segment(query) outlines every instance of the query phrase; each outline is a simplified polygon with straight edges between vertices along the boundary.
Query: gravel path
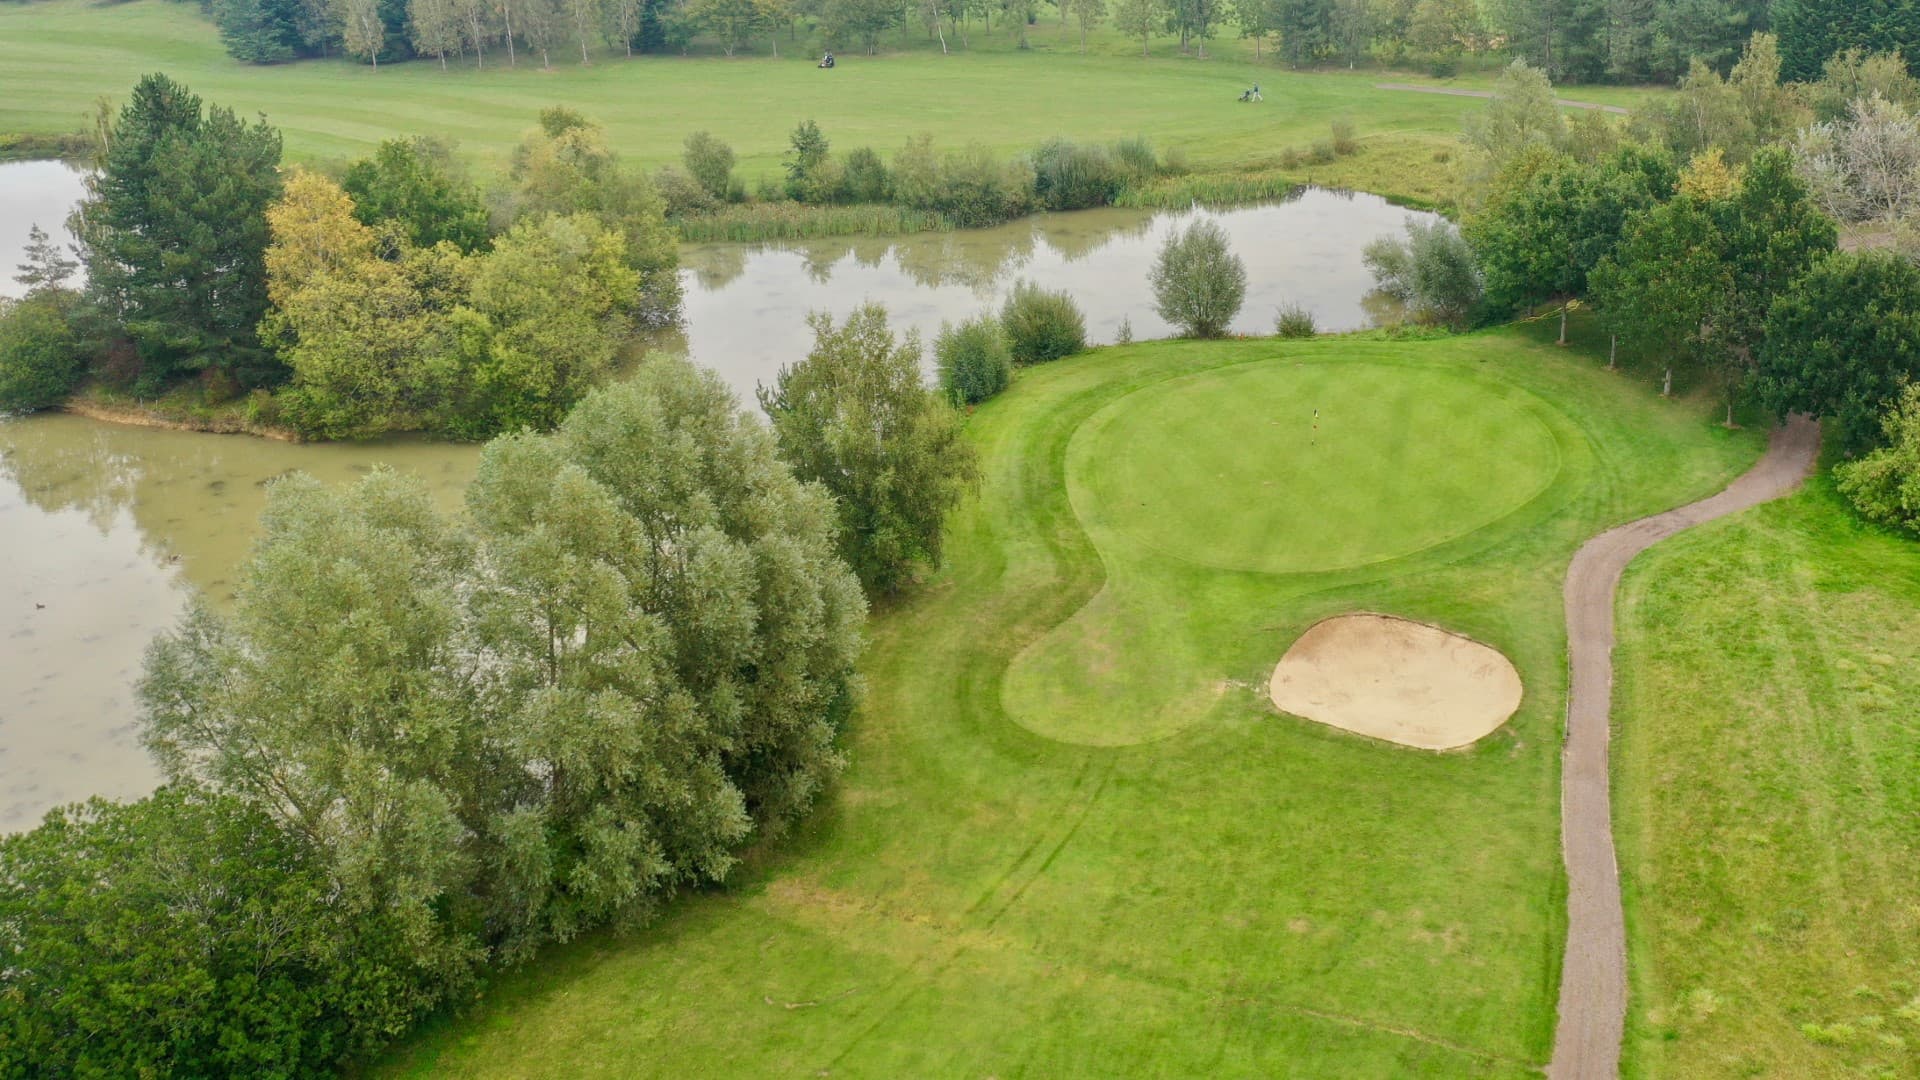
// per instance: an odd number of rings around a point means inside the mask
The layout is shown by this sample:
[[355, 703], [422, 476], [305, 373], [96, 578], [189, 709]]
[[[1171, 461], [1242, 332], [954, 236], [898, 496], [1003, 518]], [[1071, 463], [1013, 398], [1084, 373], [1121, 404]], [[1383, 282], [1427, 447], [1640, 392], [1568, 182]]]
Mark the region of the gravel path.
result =
[[[1375, 84], [1375, 89], [1436, 94], [1454, 96], [1486, 99], [1494, 96], [1493, 92], [1489, 91], [1395, 83]], [[1555, 104], [1568, 108], [1593, 110], [1620, 115], [1627, 115], [1631, 111], [1624, 107], [1579, 101], [1556, 99]]]
[[1551, 1080], [1610, 1080], [1617, 1076], [1626, 1005], [1626, 950], [1619, 877], [1611, 829], [1608, 751], [1615, 590], [1626, 566], [1644, 549], [1689, 527], [1775, 499], [1797, 488], [1813, 467], [1820, 443], [1819, 424], [1808, 417], [1795, 417], [1772, 434], [1768, 450], [1758, 463], [1723, 491], [1707, 499], [1612, 529], [1588, 541], [1574, 556], [1564, 585], [1571, 673], [1563, 767], [1563, 847], [1568, 876], [1568, 929], [1553, 1056], [1547, 1072]]

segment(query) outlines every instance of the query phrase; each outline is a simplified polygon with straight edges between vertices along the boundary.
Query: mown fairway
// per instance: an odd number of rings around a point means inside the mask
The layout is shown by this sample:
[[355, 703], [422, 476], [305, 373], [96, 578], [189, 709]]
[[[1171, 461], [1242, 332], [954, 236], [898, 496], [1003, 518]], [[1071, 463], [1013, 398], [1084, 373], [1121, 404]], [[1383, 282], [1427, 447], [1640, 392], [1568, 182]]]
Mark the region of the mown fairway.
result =
[[1912, 1077], [1920, 1070], [1920, 726], [1920, 547], [1861, 527], [1822, 478], [1797, 497], [1675, 538], [1634, 565], [1622, 594], [1616, 732], [1616, 802], [1634, 984], [1627, 1047], [1627, 1074], [1650, 1077]]
[[[379, 69], [333, 59], [259, 68], [227, 57], [212, 25], [188, 5], [153, 0], [101, 7], [85, 0], [0, 5], [0, 132], [77, 132], [101, 93], [122, 99], [140, 74], [161, 69], [212, 102], [265, 116], [283, 130], [293, 159], [346, 158], [364, 154], [383, 138], [421, 133], [451, 137], [489, 164], [498, 164], [544, 105], [568, 104], [605, 123], [618, 150], [649, 167], [677, 158], [684, 135], [702, 127], [733, 143], [749, 176], [772, 170], [795, 122], [814, 117], [839, 151], [869, 144], [888, 154], [923, 130], [951, 148], [977, 140], [1003, 153], [1025, 150], [1053, 134], [1093, 141], [1143, 133], [1161, 147], [1183, 147], [1201, 167], [1260, 164], [1285, 147], [1325, 139], [1332, 119], [1352, 119], [1363, 139], [1363, 154], [1309, 170], [1320, 181], [1427, 198], [1440, 198], [1448, 170], [1433, 155], [1454, 142], [1464, 118], [1483, 104], [1470, 98], [1374, 90], [1377, 80], [1420, 81], [1397, 73], [1288, 73], [1266, 61], [1256, 69], [1240, 41], [1218, 41], [1211, 60], [1179, 59], [1165, 40], [1143, 61], [1135, 44], [1101, 35], [1093, 55], [1078, 54], [1077, 39], [1043, 18], [1030, 51], [1012, 51], [1005, 35], [975, 33], [973, 52], [944, 57], [910, 34], [916, 52], [849, 57], [833, 72], [816, 71], [814, 44], [782, 41], [782, 57], [723, 57], [702, 42], [693, 57], [599, 55], [587, 68], [557, 52], [551, 72], [523, 54], [514, 70], [490, 52], [485, 70], [417, 61]], [[1585, 98], [1628, 104], [1649, 91], [1595, 87]], [[1265, 104], [1239, 105], [1235, 95], [1255, 80], [1265, 89]], [[1485, 74], [1462, 84], [1492, 85]]]
[[[658, 1075], [1105, 1076], [1163, 1072], [1307, 1076], [1534, 1075], [1548, 1054], [1561, 934], [1557, 769], [1564, 666], [1559, 580], [1573, 547], [1602, 526], [1705, 495], [1753, 460], [1758, 437], [1719, 431], [1696, 405], [1666, 401], [1526, 327], [1429, 342], [1360, 337], [1304, 342], [1165, 343], [1106, 349], [1031, 371], [972, 420], [987, 478], [954, 527], [946, 571], [874, 622], [867, 705], [850, 739], [852, 771], [805, 833], [763, 852], [726, 893], [688, 898], [654, 928], [629, 938], [596, 934], [502, 980], [471, 1014], [436, 1024], [397, 1055], [390, 1072], [426, 1076]], [[1434, 620], [1500, 647], [1519, 665], [1528, 695], [1513, 723], [1463, 753], [1400, 750], [1278, 715], [1265, 701], [1263, 681], [1287, 643], [1317, 618], [1357, 607]], [[1297, 439], [1320, 400], [1326, 459], [1302, 470]], [[1227, 473], [1169, 500], [1156, 471]], [[1341, 476], [1381, 483], [1394, 497], [1343, 498]], [[1453, 497], [1451, 518], [1417, 480], [1429, 468]], [[1205, 423], [1162, 426], [1192, 411]], [[1142, 445], [1111, 449], [1129, 431]]]

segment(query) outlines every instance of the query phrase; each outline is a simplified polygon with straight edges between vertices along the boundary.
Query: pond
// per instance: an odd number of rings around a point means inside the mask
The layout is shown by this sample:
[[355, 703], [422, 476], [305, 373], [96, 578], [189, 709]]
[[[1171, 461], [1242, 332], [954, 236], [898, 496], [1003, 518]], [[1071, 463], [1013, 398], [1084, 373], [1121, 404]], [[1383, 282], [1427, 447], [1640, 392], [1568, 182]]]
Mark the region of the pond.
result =
[[36, 225], [51, 236], [64, 243], [72, 240], [66, 229], [66, 218], [85, 194], [83, 173], [61, 162], [35, 161], [0, 164], [0, 296], [19, 296], [23, 290], [13, 277], [23, 258], [30, 231]]
[[[32, 826], [49, 807], [95, 795], [131, 798], [151, 789], [158, 775], [138, 744], [134, 691], [147, 642], [174, 623], [193, 596], [217, 606], [231, 601], [233, 573], [251, 541], [270, 480], [299, 469], [328, 482], [348, 482], [382, 462], [421, 473], [443, 507], [454, 509], [478, 459], [477, 447], [398, 439], [363, 444], [309, 445], [104, 424], [62, 413], [0, 420], [0, 819], [0, 832]], [[1169, 333], [1151, 313], [1146, 271], [1162, 237], [1195, 215], [1106, 210], [1043, 216], [995, 229], [901, 238], [758, 246], [702, 245], [683, 250], [687, 322], [676, 344], [721, 374], [749, 402], [755, 385], [806, 353], [806, 313], [820, 308], [841, 316], [868, 299], [887, 304], [897, 326], [918, 328], [929, 341], [941, 323], [993, 308], [1019, 276], [1072, 293], [1086, 311], [1091, 337], [1111, 342], [1125, 318], [1141, 340]], [[1277, 305], [1300, 302], [1329, 331], [1368, 324], [1362, 245], [1399, 228], [1410, 213], [1371, 196], [1309, 191], [1285, 203], [1214, 213], [1249, 268], [1248, 300], [1235, 332], [1268, 334]], [[78, 176], [62, 165], [0, 164], [0, 273], [11, 273], [31, 222], [53, 231], [81, 194]]]

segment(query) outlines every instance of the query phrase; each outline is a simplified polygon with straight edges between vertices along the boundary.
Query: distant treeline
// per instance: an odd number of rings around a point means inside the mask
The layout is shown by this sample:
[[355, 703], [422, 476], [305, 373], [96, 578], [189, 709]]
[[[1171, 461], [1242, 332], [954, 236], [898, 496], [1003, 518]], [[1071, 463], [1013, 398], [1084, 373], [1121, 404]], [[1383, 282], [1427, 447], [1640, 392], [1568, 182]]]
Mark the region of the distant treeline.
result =
[[939, 37], [943, 50], [970, 46], [972, 30], [1001, 28], [1021, 47], [1044, 9], [1085, 32], [1103, 23], [1146, 46], [1155, 39], [1177, 39], [1183, 52], [1205, 54], [1209, 39], [1243, 37], [1288, 65], [1377, 63], [1425, 67], [1446, 76], [1465, 55], [1502, 50], [1529, 61], [1557, 82], [1672, 83], [1697, 59], [1725, 74], [1753, 32], [1777, 33], [1786, 78], [1816, 79], [1828, 57], [1850, 48], [1920, 57], [1920, 4], [1851, 0], [1053, 0], [737, 0], [198, 0], [234, 57], [257, 64], [347, 54], [377, 65], [423, 57], [481, 65], [577, 53], [585, 63], [600, 49], [625, 53], [683, 53], [698, 39], [729, 54], [759, 44], [778, 56], [781, 41], [809, 40], [825, 48], [876, 51], [889, 36]]

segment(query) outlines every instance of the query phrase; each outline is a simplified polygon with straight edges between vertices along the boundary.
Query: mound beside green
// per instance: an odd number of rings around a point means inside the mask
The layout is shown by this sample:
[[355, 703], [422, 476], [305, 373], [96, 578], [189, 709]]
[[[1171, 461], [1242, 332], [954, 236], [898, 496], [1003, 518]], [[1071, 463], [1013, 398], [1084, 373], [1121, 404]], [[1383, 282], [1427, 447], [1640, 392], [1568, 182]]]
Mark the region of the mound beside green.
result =
[[[1703, 408], [1663, 400], [1576, 350], [1556, 349], [1522, 329], [1431, 341], [1357, 337], [1295, 342], [1158, 343], [1100, 350], [1031, 370], [972, 418], [985, 476], [980, 496], [953, 523], [946, 571], [874, 620], [867, 703], [849, 740], [853, 764], [840, 791], [800, 835], [761, 854], [727, 892], [686, 898], [656, 927], [628, 939], [601, 934], [555, 951], [497, 985], [473, 1011], [431, 1027], [388, 1064], [388, 1073], [427, 1076], [760, 1075], [1044, 1077], [1174, 1074], [1536, 1077], [1549, 1052], [1563, 923], [1556, 786], [1565, 679], [1560, 580], [1571, 551], [1599, 528], [1705, 495], [1756, 457], [1758, 437], [1716, 429]], [[1356, 477], [1388, 477], [1400, 496], [1342, 510], [1352, 527], [1396, 530], [1376, 561], [1334, 570], [1250, 571], [1161, 555], [1128, 539], [1151, 527], [1158, 544], [1221, 552], [1223, 526], [1246, 509], [1279, 529], [1289, 519], [1227, 484], [1179, 495], [1187, 533], [1137, 519], [1109, 494], [1090, 528], [1077, 513], [1101, 472], [1098, 419], [1123, 400], [1152, 411], [1155, 395], [1190, 393], [1213, 372], [1252, 401], [1290, 402], [1288, 384], [1313, 385], [1369, 438], [1392, 439], [1409, 401], [1440, 393], [1469, 437], [1437, 436], [1446, 463], [1404, 458], [1472, 496], [1450, 519], [1414, 528], [1385, 516], [1431, 497], [1353, 444], [1343, 451]], [[1321, 617], [1361, 607], [1443, 624], [1501, 649], [1521, 670], [1528, 696], [1511, 723], [1461, 753], [1402, 750], [1276, 713], [1265, 680], [1289, 641]], [[1222, 448], [1291, 456], [1252, 404], [1202, 410], [1208, 431], [1142, 423], [1143, 456], [1197, 446], [1244, 477], [1260, 473]], [[1304, 515], [1337, 478], [1291, 494]], [[1310, 565], [1350, 565], [1333, 538]]]
[[1920, 545], [1860, 526], [1823, 478], [1797, 497], [1701, 528], [1660, 545], [1630, 569], [1622, 594], [1616, 706], [1616, 808], [1633, 980], [1625, 1074], [1640, 1077], [1912, 1077], [1920, 1074], [1920, 625]]

